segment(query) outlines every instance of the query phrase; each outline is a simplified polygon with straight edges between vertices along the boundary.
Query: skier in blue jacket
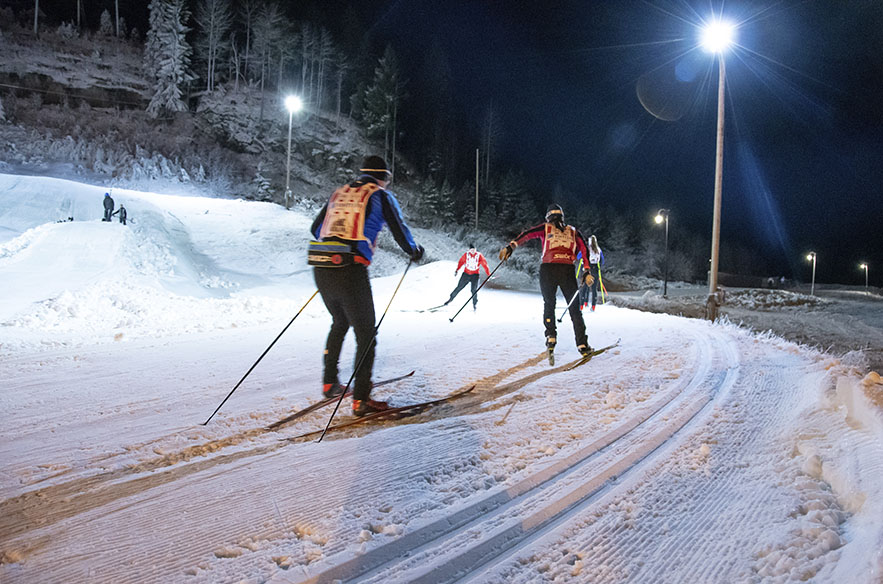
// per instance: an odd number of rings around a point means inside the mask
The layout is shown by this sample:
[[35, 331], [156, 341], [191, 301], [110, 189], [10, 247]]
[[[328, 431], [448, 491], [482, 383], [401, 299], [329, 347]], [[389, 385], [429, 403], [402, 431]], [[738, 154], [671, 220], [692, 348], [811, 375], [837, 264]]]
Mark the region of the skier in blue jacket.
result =
[[316, 240], [310, 244], [309, 263], [314, 266], [314, 278], [325, 305], [332, 317], [332, 323], [326, 343], [324, 358], [323, 393], [325, 397], [339, 396], [344, 390], [338, 379], [338, 364], [343, 341], [350, 326], [354, 329], [357, 345], [355, 366], [359, 367], [355, 374], [353, 392], [353, 413], [357, 416], [388, 409], [388, 403], [370, 399], [371, 382], [375, 353], [375, 312], [368, 271], [380, 232], [387, 224], [398, 246], [415, 261], [420, 261], [424, 252], [422, 246], [416, 244], [401, 215], [401, 210], [393, 193], [385, 190], [392, 176], [385, 162], [380, 156], [367, 156], [360, 169], [361, 175], [354, 181], [337, 189], [312, 223], [311, 232]]

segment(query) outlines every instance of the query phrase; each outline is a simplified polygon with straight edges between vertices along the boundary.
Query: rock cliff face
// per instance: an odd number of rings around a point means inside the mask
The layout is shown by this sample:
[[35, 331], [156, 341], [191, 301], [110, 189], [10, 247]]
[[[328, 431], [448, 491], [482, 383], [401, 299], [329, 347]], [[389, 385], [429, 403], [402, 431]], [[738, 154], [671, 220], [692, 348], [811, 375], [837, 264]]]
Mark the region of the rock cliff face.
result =
[[[209, 182], [212, 189], [267, 200], [281, 200], [284, 190], [288, 141], [288, 115], [278, 94], [242, 84], [239, 88], [221, 87], [212, 93], [194, 92], [190, 95], [190, 110], [155, 121], [145, 114], [152, 89], [144, 71], [141, 44], [104, 37], [83, 38], [49, 31], [36, 38], [22, 30], [0, 33], [0, 93], [8, 124], [0, 124], [0, 160], [5, 171], [52, 175], [54, 168], [73, 169], [76, 175], [112, 179], [143, 188], [145, 180]], [[350, 177], [360, 158], [367, 152], [377, 152], [350, 119], [310, 109], [293, 117], [291, 149], [291, 184], [300, 195], [321, 192]], [[260, 182], [260, 192], [252, 192]]]
[[43, 102], [74, 105], [83, 101], [93, 107], [144, 108], [149, 98], [149, 85], [145, 79], [140, 47], [127, 42], [101, 38], [87, 39], [78, 37], [68, 38], [58, 34], [46, 33], [38, 39], [20, 32], [5, 32], [0, 39], [0, 52], [5, 56], [0, 62], [0, 82], [7, 91], [19, 95], [34, 92], [41, 93]]

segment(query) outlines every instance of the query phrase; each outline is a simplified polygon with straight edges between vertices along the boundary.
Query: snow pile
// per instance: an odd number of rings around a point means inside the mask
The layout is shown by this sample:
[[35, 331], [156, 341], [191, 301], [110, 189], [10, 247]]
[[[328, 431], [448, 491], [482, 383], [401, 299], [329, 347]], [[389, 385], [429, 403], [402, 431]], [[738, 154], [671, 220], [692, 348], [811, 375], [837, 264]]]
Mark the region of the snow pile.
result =
[[792, 308], [816, 308], [824, 306], [826, 301], [816, 296], [781, 290], [755, 289], [745, 289], [727, 291], [725, 303], [729, 306], [765, 311]]

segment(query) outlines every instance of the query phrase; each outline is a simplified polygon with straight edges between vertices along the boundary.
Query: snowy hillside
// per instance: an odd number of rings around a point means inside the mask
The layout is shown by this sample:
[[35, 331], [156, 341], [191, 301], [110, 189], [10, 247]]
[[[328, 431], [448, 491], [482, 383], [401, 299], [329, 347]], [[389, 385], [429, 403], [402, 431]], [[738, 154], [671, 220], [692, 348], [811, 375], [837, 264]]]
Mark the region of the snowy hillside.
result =
[[[321, 443], [292, 437], [324, 427], [331, 411], [326, 407], [271, 432], [265, 427], [320, 398], [322, 349], [330, 322], [305, 264], [307, 229], [315, 210], [209, 197], [112, 190], [114, 200], [128, 209], [129, 225], [100, 222], [103, 188], [54, 179], [0, 175], [0, 544], [0, 581], [6, 582], [456, 582], [883, 582], [883, 384], [876, 373], [862, 376], [859, 356], [839, 359], [775, 338], [717, 324], [602, 305], [586, 317], [590, 343], [597, 347], [622, 343], [571, 372], [564, 367], [577, 358], [568, 317], [559, 326], [558, 367], [549, 367], [542, 352], [541, 298], [536, 293], [483, 288], [476, 311], [469, 307], [450, 322], [466, 295], [441, 312], [417, 312], [444, 301], [454, 286], [458, 243], [421, 229], [414, 236], [427, 250], [427, 261], [412, 267], [390, 238], [384, 238], [371, 274], [378, 316], [402, 282], [379, 331], [375, 381], [415, 371], [411, 378], [375, 389], [376, 396], [397, 405], [438, 398], [475, 385], [470, 394], [404, 421], [367, 423], [331, 433]], [[208, 425], [205, 420], [296, 313], [303, 312]], [[342, 374], [348, 376], [354, 350], [351, 335], [343, 347]], [[336, 419], [351, 419], [346, 399]], [[482, 249], [493, 266], [495, 249]]]

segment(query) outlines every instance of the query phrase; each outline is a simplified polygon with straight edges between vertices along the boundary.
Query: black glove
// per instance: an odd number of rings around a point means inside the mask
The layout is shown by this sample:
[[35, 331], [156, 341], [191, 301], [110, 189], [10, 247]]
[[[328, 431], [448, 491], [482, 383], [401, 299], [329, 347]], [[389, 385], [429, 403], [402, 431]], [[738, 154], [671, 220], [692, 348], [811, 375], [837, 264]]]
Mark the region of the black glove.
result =
[[417, 245], [415, 249], [411, 252], [411, 260], [414, 262], [418, 262], [424, 255], [424, 249], [421, 245]]

